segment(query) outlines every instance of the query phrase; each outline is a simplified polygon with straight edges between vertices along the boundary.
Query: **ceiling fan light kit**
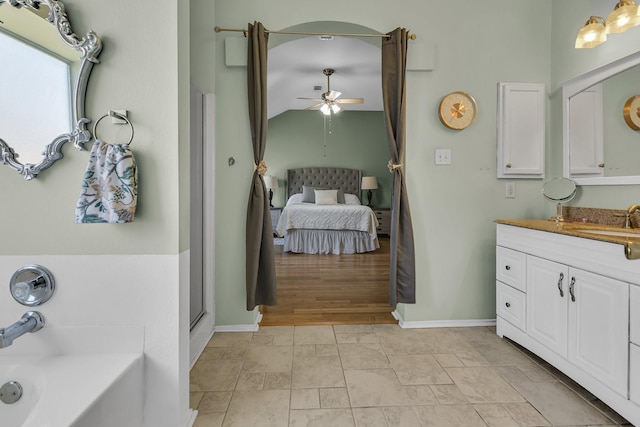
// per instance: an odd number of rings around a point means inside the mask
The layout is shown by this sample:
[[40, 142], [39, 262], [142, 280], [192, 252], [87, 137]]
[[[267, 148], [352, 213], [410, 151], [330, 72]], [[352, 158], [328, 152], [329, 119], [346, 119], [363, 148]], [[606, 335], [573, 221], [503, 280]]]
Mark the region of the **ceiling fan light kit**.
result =
[[621, 33], [635, 26], [640, 25], [640, 18], [638, 6], [634, 0], [620, 0], [616, 5], [613, 11], [605, 18], [598, 16], [591, 16], [584, 26], [580, 29], [576, 38], [575, 48], [592, 48], [601, 44], [607, 40], [607, 34]]

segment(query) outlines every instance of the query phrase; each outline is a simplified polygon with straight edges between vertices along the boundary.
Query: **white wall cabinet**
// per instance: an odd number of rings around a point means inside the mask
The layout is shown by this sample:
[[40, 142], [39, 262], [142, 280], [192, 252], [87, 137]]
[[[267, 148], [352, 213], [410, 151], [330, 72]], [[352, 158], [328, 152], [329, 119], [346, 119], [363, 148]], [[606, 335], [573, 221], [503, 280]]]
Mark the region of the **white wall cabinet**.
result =
[[[626, 260], [619, 245], [512, 226], [498, 224], [496, 256], [497, 280], [496, 296], [497, 334], [515, 341], [552, 364], [591, 392], [635, 425], [640, 425], [640, 346], [633, 340], [640, 340], [640, 287], [634, 280], [640, 282], [640, 263]], [[526, 271], [523, 291], [508, 283], [512, 278], [499, 271], [506, 265], [514, 264], [514, 260], [520, 260], [515, 264]]]
[[544, 178], [545, 166], [545, 116], [546, 94], [545, 85], [537, 83], [515, 83], [499, 82], [498, 88], [497, 137], [497, 178]]
[[568, 134], [569, 142], [568, 165], [571, 176], [604, 176], [604, 142], [603, 119], [603, 103], [602, 86], [598, 84], [575, 95], [569, 100], [569, 125]]

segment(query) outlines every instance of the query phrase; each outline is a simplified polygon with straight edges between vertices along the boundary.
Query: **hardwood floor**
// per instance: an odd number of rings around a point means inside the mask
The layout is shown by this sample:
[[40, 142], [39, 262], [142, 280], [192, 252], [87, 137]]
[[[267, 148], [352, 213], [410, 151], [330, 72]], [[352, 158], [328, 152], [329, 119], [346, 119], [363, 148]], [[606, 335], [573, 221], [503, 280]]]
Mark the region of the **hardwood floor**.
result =
[[380, 249], [371, 253], [347, 255], [315, 255], [286, 253], [282, 251], [282, 246], [276, 246], [275, 260], [277, 276], [278, 306], [260, 306], [263, 317], [260, 326], [293, 325], [363, 324], [397, 323], [391, 314], [393, 307], [389, 306], [389, 237], [380, 237]]

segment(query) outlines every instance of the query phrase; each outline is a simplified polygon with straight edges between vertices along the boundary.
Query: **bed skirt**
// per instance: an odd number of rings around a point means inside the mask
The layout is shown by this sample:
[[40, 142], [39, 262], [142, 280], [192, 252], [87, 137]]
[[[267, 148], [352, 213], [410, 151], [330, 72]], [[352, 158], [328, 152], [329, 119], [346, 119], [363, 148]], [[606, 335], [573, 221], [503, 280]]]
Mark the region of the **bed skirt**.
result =
[[299, 229], [292, 229], [287, 231], [284, 240], [284, 251], [288, 252], [314, 254], [349, 254], [370, 252], [380, 248], [377, 236], [362, 231], [348, 230], [321, 230]]

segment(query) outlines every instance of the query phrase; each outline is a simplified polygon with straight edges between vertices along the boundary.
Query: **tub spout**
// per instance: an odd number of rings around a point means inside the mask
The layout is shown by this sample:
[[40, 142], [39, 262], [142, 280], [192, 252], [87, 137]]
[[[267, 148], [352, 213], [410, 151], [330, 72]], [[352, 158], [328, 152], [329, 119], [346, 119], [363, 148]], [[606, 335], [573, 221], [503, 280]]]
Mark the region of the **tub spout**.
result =
[[4, 348], [10, 346], [15, 339], [29, 332], [35, 332], [41, 329], [44, 325], [44, 318], [41, 313], [34, 311], [29, 311], [23, 315], [21, 319], [7, 328], [0, 328], [0, 348]]

